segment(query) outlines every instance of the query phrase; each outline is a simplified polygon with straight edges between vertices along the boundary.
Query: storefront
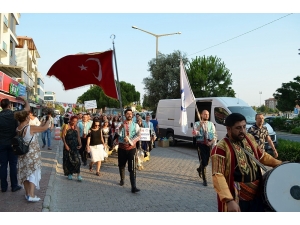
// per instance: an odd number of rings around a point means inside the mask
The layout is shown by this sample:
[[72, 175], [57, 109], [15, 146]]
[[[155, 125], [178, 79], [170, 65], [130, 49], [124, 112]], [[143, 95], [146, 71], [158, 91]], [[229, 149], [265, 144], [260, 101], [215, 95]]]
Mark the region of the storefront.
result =
[[12, 110], [14, 111], [19, 109], [19, 110], [24, 108], [24, 101], [16, 99], [16, 97], [21, 96], [25, 96], [25, 98], [27, 98], [26, 91], [26, 87], [20, 83], [13, 79], [11, 77], [0, 71], [0, 100], [7, 98], [8, 99], [12, 102], [13, 106]]

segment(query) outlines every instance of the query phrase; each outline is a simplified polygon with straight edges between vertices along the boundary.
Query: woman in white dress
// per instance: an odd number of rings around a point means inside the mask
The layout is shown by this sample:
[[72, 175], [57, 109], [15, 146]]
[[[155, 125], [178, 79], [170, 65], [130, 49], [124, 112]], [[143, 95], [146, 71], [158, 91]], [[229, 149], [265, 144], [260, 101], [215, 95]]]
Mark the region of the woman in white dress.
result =
[[96, 168], [96, 175], [100, 177], [100, 171], [101, 163], [104, 159], [104, 158], [108, 156], [106, 152], [104, 150], [104, 142], [100, 126], [100, 120], [96, 119], [95, 118], [92, 125], [87, 138], [87, 143], [86, 148], [87, 152], [89, 152], [91, 156], [91, 162], [89, 166], [90, 171], [92, 172], [93, 170], [93, 164], [97, 163]]
[[40, 126], [33, 125], [29, 125], [30, 120], [29, 111], [21, 111], [15, 113], [15, 119], [19, 120], [19, 125], [17, 129], [18, 134], [21, 135], [23, 130], [24, 130], [23, 134], [23, 138], [25, 142], [30, 143], [29, 148], [29, 152], [26, 154], [18, 157], [18, 163], [19, 177], [22, 185], [25, 190], [25, 197], [27, 201], [32, 202], [36, 202], [41, 199], [34, 194], [35, 188], [39, 190], [40, 188], [39, 184], [41, 177], [41, 155], [40, 148], [38, 140], [37, 133], [42, 132], [48, 129], [50, 121], [47, 116], [45, 123], [44, 121]]

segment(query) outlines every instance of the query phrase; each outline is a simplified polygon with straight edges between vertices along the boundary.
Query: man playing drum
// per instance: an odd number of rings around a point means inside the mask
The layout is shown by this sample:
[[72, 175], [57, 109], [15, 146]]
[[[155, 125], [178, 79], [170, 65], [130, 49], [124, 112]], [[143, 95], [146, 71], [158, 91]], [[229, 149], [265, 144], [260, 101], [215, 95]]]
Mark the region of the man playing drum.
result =
[[262, 176], [261, 170], [258, 164], [247, 154], [243, 151], [246, 151], [256, 158], [261, 163], [267, 166], [274, 167], [282, 164], [282, 162], [274, 158], [259, 147], [252, 135], [246, 132], [246, 119], [242, 114], [236, 113], [232, 113], [226, 118], [225, 123], [227, 130], [227, 134], [213, 149], [211, 155], [213, 184], [217, 193], [218, 207], [218, 211], [223, 212], [227, 211], [232, 212], [260, 212], [264, 211], [264, 206], [259, 189], [259, 183], [261, 182]]

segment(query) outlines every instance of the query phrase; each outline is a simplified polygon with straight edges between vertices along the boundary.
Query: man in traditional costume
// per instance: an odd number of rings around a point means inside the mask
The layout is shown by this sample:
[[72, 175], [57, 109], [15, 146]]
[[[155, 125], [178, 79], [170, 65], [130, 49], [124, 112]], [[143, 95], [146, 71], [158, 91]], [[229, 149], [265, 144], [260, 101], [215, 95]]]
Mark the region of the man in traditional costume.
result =
[[125, 177], [125, 166], [128, 161], [128, 170], [130, 174], [131, 190], [132, 194], [140, 191], [136, 186], [136, 143], [140, 138], [140, 128], [138, 124], [133, 122], [132, 119], [133, 115], [132, 110], [129, 108], [124, 111], [126, 119], [124, 122], [121, 122], [119, 127], [117, 127], [116, 131], [118, 134], [118, 145], [119, 143], [118, 152], [118, 163], [121, 180], [120, 181], [120, 185], [123, 186]]
[[213, 123], [209, 121], [209, 113], [206, 109], [201, 112], [201, 121], [197, 121], [194, 125], [193, 134], [196, 138], [197, 148], [199, 161], [200, 165], [197, 169], [198, 173], [199, 173], [199, 177], [203, 179], [203, 185], [207, 187], [207, 183], [206, 168], [209, 162], [210, 155], [211, 151], [211, 148], [216, 144], [217, 140], [217, 136], [215, 127]]
[[230, 212], [260, 212], [264, 211], [264, 205], [259, 190], [262, 179], [262, 174], [259, 165], [248, 155], [243, 151], [246, 151], [256, 158], [261, 163], [267, 166], [274, 167], [280, 165], [282, 162], [274, 158], [259, 147], [252, 135], [246, 132], [246, 119], [242, 114], [236, 113], [232, 113], [226, 118], [225, 123], [227, 130], [227, 134], [212, 150], [211, 156], [213, 184], [217, 193], [218, 207], [218, 211], [223, 212], [229, 211]]

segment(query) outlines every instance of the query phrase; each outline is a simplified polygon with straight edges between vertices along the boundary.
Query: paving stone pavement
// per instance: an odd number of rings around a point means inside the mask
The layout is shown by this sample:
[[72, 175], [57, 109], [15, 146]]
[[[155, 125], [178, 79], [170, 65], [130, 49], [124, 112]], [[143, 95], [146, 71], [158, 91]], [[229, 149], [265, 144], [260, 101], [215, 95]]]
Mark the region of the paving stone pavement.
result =
[[[9, 173], [9, 168], [8, 171], [8, 184], [9, 186], [7, 192], [4, 193], [0, 192], [0, 212], [41, 212], [45, 208], [46, 212], [49, 207], [49, 200], [51, 192], [48, 192], [52, 189], [48, 185], [52, 183], [55, 176], [56, 172], [57, 157], [59, 152], [59, 141], [53, 139], [53, 131], [52, 133], [52, 150], [47, 150], [47, 148], [41, 149], [42, 163], [40, 189], [35, 191], [36, 195], [42, 199], [38, 202], [34, 203], [26, 201], [24, 197], [25, 192], [24, 188], [16, 192], [11, 192]], [[40, 146], [42, 147], [41, 133], [38, 138]]]
[[[144, 170], [137, 172], [137, 187], [142, 190], [136, 194], [131, 193], [131, 189], [129, 177], [129, 173], [126, 167], [125, 185], [122, 187], [118, 185], [120, 179], [117, 164], [117, 155], [115, 152], [109, 157], [107, 162], [102, 162], [100, 171], [101, 177], [96, 176], [94, 166], [94, 172], [90, 172], [88, 166], [81, 166], [81, 175], [83, 178], [83, 182], [78, 182], [75, 175], [72, 180], [68, 180], [63, 174], [62, 163], [62, 142], [59, 151], [58, 163], [56, 169], [56, 174], [52, 182], [50, 180], [48, 188], [49, 198], [44, 200], [44, 207], [43, 211], [58, 212], [160, 212], [217, 212], [217, 207], [216, 194], [212, 186], [211, 175], [208, 179], [208, 186], [204, 188], [196, 170], [199, 163], [196, 148], [189, 148], [182, 146], [165, 148], [157, 147], [151, 151], [150, 161], [144, 162]], [[208, 174], [212, 174], [210, 165], [208, 168]]]

